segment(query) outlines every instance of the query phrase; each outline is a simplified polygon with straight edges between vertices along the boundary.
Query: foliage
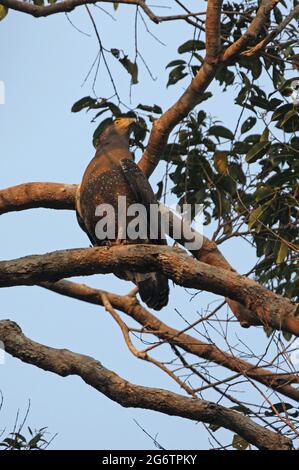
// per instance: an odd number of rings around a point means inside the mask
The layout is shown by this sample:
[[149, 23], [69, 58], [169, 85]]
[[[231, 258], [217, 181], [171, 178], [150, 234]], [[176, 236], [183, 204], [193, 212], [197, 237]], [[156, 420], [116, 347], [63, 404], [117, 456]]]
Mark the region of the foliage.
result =
[[30, 427], [28, 427], [28, 436], [26, 437], [19, 432], [15, 432], [9, 433], [8, 437], [2, 440], [0, 443], [1, 450], [43, 450], [48, 446], [49, 442], [45, 438], [47, 428], [45, 427], [38, 430], [32, 431]]
[[[283, 35], [274, 39], [265, 50], [251, 56], [241, 55], [232, 60], [219, 70], [215, 78], [223, 91], [234, 95], [235, 104], [241, 109], [236, 121], [236, 127], [233, 131], [215, 118], [211, 118], [202, 108], [201, 102], [212, 98], [212, 92], [205, 92], [196, 108], [172, 135], [172, 141], [168, 143], [163, 158], [167, 164], [169, 177], [172, 183], [171, 191], [176, 195], [180, 203], [204, 204], [205, 225], [215, 221], [218, 225], [216, 240], [220, 243], [228, 238], [242, 235], [254, 244], [258, 260], [255, 269], [256, 278], [262, 283], [282, 294], [294, 299], [299, 299], [298, 247], [299, 243], [298, 226], [299, 128], [299, 104], [294, 98], [294, 80], [298, 79], [298, 46], [295, 19], [285, 30]], [[127, 114], [112, 102], [86, 97], [74, 104], [72, 111], [99, 109], [92, 122], [105, 113], [110, 113], [109, 117], [100, 123], [94, 134], [94, 142], [112, 117], [127, 115], [139, 117], [139, 125], [136, 129], [132, 144], [135, 148], [144, 149], [144, 141], [151, 124], [163, 110], [157, 105], [141, 105]], [[167, 87], [195, 76], [203, 61], [205, 44], [199, 36], [183, 42], [178, 49], [178, 56], [165, 66], [169, 73]], [[255, 8], [249, 1], [240, 3], [226, 2], [222, 8], [226, 13], [223, 17], [221, 28], [223, 41], [228, 44], [238, 39], [245, 31], [255, 15]], [[288, 5], [282, 0], [268, 18], [270, 29], [280, 24]], [[132, 82], [137, 81], [137, 73], [131, 61], [124, 55]], [[160, 196], [163, 192], [164, 180], [158, 184]], [[266, 32], [262, 32], [255, 42], [262, 40]], [[293, 5], [297, 5], [298, 1], [294, 0]]]
[[[14, 423], [13, 431], [9, 433], [5, 436], [5, 428], [0, 433], [0, 451], [7, 450], [43, 450], [47, 448], [56, 436], [56, 435], [50, 438], [47, 437], [47, 427], [43, 427], [39, 429], [33, 429], [29, 426], [26, 426], [27, 419], [31, 408], [30, 401], [27, 408], [23, 419], [19, 424], [19, 410]], [[0, 391], [1, 404], [0, 402], [0, 411], [3, 405], [3, 397]]]

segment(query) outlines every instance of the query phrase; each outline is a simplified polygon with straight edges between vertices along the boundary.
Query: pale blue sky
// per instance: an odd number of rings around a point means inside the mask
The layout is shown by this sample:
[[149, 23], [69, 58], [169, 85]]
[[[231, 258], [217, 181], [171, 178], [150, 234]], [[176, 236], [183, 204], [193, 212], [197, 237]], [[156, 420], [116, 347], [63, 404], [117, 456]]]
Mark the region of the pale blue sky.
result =
[[[78, 99], [91, 93], [91, 80], [81, 89], [81, 84], [99, 48], [85, 9], [81, 7], [69, 16], [78, 27], [92, 35], [87, 37], [77, 32], [62, 13], [42, 20], [10, 11], [6, 19], [0, 23], [1, 65], [0, 79], [6, 84], [6, 104], [0, 107], [1, 130], [0, 135], [0, 188], [30, 181], [49, 181], [78, 183], [86, 166], [94, 152], [91, 139], [95, 124], [90, 123], [91, 115], [70, 113], [71, 106]], [[39, 427], [48, 426], [51, 433], [59, 433], [51, 448], [114, 449], [152, 448], [154, 444], [135, 426], [134, 418], [151, 434], [159, 433], [158, 440], [168, 449], [207, 448], [209, 442], [201, 424], [148, 411], [122, 408], [85, 384], [77, 377], [60, 378], [6, 355], [6, 364], [0, 366], [0, 387], [6, 399], [0, 417], [0, 429], [5, 424], [11, 428], [17, 408], [24, 410], [30, 397], [32, 404], [28, 425]], [[124, 345], [119, 329], [102, 309], [51, 293], [36, 287], [17, 287], [1, 290], [0, 319], [8, 318], [17, 322], [30, 338], [53, 347], [66, 348], [95, 357], [125, 378], [139, 384], [167, 388], [179, 392], [178, 387], [167, 377], [154, 367], [132, 358]], [[88, 239], [78, 226], [73, 212], [38, 209], [5, 215], [0, 218], [0, 258], [5, 259], [66, 248], [88, 246]], [[140, 71], [141, 85], [133, 88], [132, 103], [161, 104], [165, 109], [183, 90], [183, 83], [166, 90], [167, 73], [164, 66], [177, 56], [176, 49], [179, 44], [192, 37], [192, 30], [183, 23], [156, 25], [149, 24], [150, 29], [168, 46], [163, 47], [145, 33], [143, 25], [139, 22], [139, 47], [157, 80], [153, 82], [142, 65]], [[134, 10], [121, 6], [116, 16], [121, 20], [116, 23], [98, 9], [92, 8], [105, 46], [124, 49], [131, 57], [134, 52]], [[175, 305], [192, 321], [214, 296], [202, 294], [189, 304], [190, 297], [183, 289], [175, 288], [172, 292], [169, 306], [157, 315], [177, 328], [185, 325], [174, 311]], [[227, 127], [233, 127], [237, 114], [232, 113], [231, 98], [221, 93], [217, 84], [212, 86], [216, 96], [208, 102], [208, 110], [215, 116], [220, 116]], [[238, 241], [225, 247], [225, 254], [240, 272], [245, 272], [252, 264], [252, 254]], [[131, 286], [111, 276], [96, 276], [83, 280], [92, 285], [119, 293], [126, 293]], [[128, 102], [129, 77], [116, 61], [110, 64], [124, 101]], [[97, 79], [96, 89], [99, 96], [106, 97], [113, 93], [106, 74], [102, 71]], [[244, 339], [260, 337], [261, 332], [238, 331]], [[157, 180], [162, 171], [158, 169], [151, 182]], [[220, 430], [218, 438], [225, 434]]]

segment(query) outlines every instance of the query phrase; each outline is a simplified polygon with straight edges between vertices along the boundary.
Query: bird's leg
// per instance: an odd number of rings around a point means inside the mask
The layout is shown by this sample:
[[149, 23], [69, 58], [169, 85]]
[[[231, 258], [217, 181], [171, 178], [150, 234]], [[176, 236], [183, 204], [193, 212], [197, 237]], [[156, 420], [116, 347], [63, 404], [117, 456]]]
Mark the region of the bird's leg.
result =
[[104, 241], [103, 246], [104, 246], [108, 248], [112, 247], [112, 246], [116, 244], [114, 243], [110, 240], [105, 240], [105, 243]]
[[128, 244], [128, 240], [126, 238], [126, 227], [121, 225], [118, 228], [117, 239], [115, 243], [117, 245], [124, 245]]
[[124, 239], [117, 239], [115, 243], [113, 244], [118, 246], [122, 245], [126, 245], [129, 244], [128, 240]]

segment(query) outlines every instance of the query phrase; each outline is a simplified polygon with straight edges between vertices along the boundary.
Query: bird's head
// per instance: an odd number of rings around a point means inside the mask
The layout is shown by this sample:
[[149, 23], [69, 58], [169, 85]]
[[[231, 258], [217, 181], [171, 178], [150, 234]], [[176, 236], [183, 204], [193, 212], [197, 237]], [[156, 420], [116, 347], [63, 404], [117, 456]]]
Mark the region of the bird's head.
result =
[[129, 137], [132, 130], [134, 126], [137, 122], [137, 118], [120, 117], [122, 118], [117, 118], [113, 123], [112, 125], [114, 129], [115, 132], [119, 135], [124, 136], [124, 135]]
[[98, 144], [112, 143], [115, 140], [120, 141], [120, 140], [129, 142], [129, 138], [134, 126], [137, 122], [137, 119], [133, 118], [125, 117], [116, 118], [112, 123], [108, 125], [102, 133], [99, 139]]

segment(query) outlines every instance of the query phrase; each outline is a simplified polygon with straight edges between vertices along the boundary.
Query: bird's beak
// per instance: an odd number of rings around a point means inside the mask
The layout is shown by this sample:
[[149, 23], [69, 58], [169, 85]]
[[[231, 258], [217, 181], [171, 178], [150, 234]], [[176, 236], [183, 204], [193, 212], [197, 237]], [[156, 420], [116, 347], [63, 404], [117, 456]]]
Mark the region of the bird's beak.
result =
[[136, 118], [127, 118], [127, 122], [128, 126], [132, 127], [131, 126], [136, 124], [138, 122]]

